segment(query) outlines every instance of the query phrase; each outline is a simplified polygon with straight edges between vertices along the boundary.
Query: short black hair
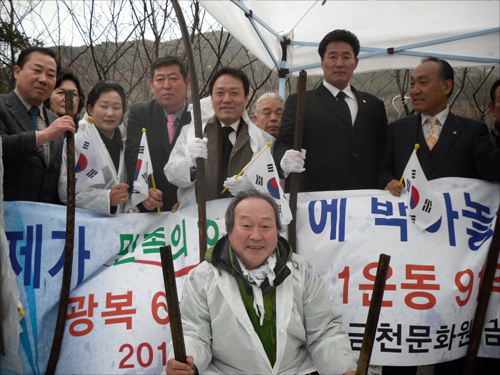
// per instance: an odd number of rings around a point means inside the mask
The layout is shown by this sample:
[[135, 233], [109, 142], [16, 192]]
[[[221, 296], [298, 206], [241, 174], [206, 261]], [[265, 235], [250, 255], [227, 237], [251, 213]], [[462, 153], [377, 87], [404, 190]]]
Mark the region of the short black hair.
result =
[[159, 68], [164, 66], [177, 65], [179, 66], [181, 75], [182, 75], [185, 81], [188, 76], [188, 70], [186, 65], [183, 60], [176, 56], [166, 56], [164, 57], [160, 57], [153, 61], [150, 67], [150, 79], [154, 81], [155, 70]]
[[125, 93], [123, 87], [119, 84], [115, 82], [111, 81], [100, 81], [93, 87], [88, 96], [87, 102], [87, 106], [94, 107], [97, 101], [102, 94], [109, 92], [115, 91], [120, 95], [122, 102], [123, 114], [125, 114], [126, 106], [126, 98]]
[[[56, 84], [54, 90], [58, 88], [62, 83], [63, 81], [68, 80], [74, 82], [78, 91], [79, 103], [78, 109], [76, 113], [79, 114], [83, 107], [84, 107], [85, 97], [81, 87], [80, 82], [77, 76], [73, 74], [72, 70], [68, 68], [63, 68], [57, 76], [56, 80]], [[46, 107], [50, 109], [50, 96], [44, 103]]]
[[60, 64], [56, 57], [56, 56], [55, 52], [50, 49], [42, 47], [38, 47], [34, 46], [35, 47], [30, 47], [25, 49], [21, 52], [19, 56], [16, 64], [19, 68], [23, 69], [24, 66], [28, 59], [29, 55], [36, 52], [39, 53], [52, 57], [56, 63], [56, 74], [59, 73], [60, 68]]
[[496, 98], [495, 94], [496, 90], [500, 85], [500, 78], [496, 80], [492, 86], [490, 92], [490, 98], [492, 103], [495, 104], [496, 104], [495, 102]]
[[440, 77], [441, 81], [442, 84], [449, 79], [452, 81], [452, 87], [449, 93], [448, 94], [448, 98], [450, 97], [453, 91], [454, 87], [454, 71], [450, 64], [445, 60], [430, 56], [429, 56], [422, 59], [421, 63], [430, 62], [436, 62], [439, 66], [438, 73]]
[[245, 97], [248, 97], [249, 93], [249, 81], [246, 75], [241, 69], [237, 69], [226, 66], [227, 67], [223, 67], [214, 73], [210, 81], [209, 85], [210, 95], [214, 94], [213, 93], [213, 88], [215, 83], [217, 79], [223, 75], [231, 75], [241, 80], [244, 88]]
[[319, 55], [323, 60], [327, 45], [332, 42], [345, 42], [351, 45], [356, 59], [360, 51], [360, 44], [359, 40], [355, 34], [347, 30], [343, 29], [337, 29], [330, 32], [324, 36], [319, 45], [318, 50]]
[[242, 201], [249, 198], [255, 198], [262, 199], [269, 203], [272, 207], [275, 213], [276, 225], [279, 232], [282, 230], [282, 226], [281, 221], [278, 204], [276, 203], [275, 199], [268, 194], [260, 191], [253, 189], [239, 191], [234, 199], [230, 202], [226, 210], [225, 216], [226, 230], [228, 234], [232, 232], [234, 225], [235, 218], [234, 214], [236, 206]]

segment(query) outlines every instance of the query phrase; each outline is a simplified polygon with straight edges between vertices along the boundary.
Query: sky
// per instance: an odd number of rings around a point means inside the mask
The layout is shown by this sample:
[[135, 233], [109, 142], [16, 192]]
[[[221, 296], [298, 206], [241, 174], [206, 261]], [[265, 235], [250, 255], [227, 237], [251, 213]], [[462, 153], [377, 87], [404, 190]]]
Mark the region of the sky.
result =
[[[90, 12], [92, 1], [88, 0], [39, 0], [29, 1], [13, 0], [17, 16], [22, 17], [21, 24], [27, 36], [42, 41], [45, 46], [64, 45], [80, 46], [88, 43], [89, 37]], [[131, 33], [134, 35], [133, 23], [134, 17], [129, 0], [95, 0], [94, 5], [94, 27], [93, 34], [94, 38], [109, 36], [117, 41], [124, 41]], [[167, 10], [172, 12], [172, 18], [164, 35], [164, 39], [168, 40], [181, 37], [172, 6], [169, 4]], [[104, 27], [112, 20], [112, 14], [119, 14], [118, 20], [120, 27], [116, 30]], [[191, 12], [189, 6], [191, 2], [180, 0], [188, 25]], [[137, 11], [137, 17], [143, 17], [144, 13], [142, 6], [143, 0], [131, 0]], [[157, 23], [162, 22], [163, 17], [157, 9], [155, 13]], [[146, 32], [146, 39], [153, 39], [153, 34], [150, 30]], [[217, 22], [207, 13], [207, 23]], [[155, 0], [156, 4], [164, 6], [165, 0]], [[2, 18], [5, 18], [5, 8], [2, 8]], [[3, 7], [10, 6], [5, 0]]]

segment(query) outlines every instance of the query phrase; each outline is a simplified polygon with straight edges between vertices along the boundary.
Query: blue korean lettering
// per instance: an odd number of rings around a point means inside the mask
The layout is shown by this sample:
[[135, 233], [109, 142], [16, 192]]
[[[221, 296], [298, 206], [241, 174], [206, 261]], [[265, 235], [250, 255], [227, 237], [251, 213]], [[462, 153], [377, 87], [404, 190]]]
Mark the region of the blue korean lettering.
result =
[[[392, 226], [400, 228], [400, 241], [404, 242], [408, 242], [408, 232], [406, 215], [406, 211], [407, 207], [404, 203], [400, 202], [398, 205], [398, 209], [400, 218], [375, 218], [375, 226]], [[371, 204], [371, 213], [376, 214], [383, 215], [388, 217], [394, 215], [393, 203], [389, 201], [383, 202], [379, 201], [377, 197], [372, 197]]]
[[445, 193], [442, 195], [444, 195], [446, 211], [448, 226], [449, 243], [451, 247], [452, 246], [456, 247], [456, 240], [454, 220], [458, 220], [459, 216], [459, 215], [458, 211], [454, 211], [452, 205], [451, 199], [449, 193]]
[[85, 249], [85, 227], [83, 226], [79, 226], [79, 230], [78, 253], [78, 274], [77, 285], [81, 283], [83, 281], [84, 277], [85, 264], [85, 260], [90, 260], [90, 251]]
[[[78, 266], [77, 285], [81, 283], [84, 279], [85, 265], [85, 260], [89, 260], [91, 252], [85, 249], [85, 226], [79, 226], [78, 247]], [[59, 271], [63, 268], [65, 256], [65, 249], [66, 231], [52, 231], [52, 239], [60, 239], [64, 240], [64, 246], [61, 255], [56, 263], [48, 272], [52, 276], [50, 277], [55, 277]]]
[[[48, 272], [53, 278], [62, 268], [64, 264], [65, 248], [65, 244], [64, 242], [63, 250], [61, 255], [59, 259], [56, 263]], [[52, 239], [60, 239], [65, 240], [66, 236], [66, 232], [64, 231], [52, 231]]]
[[311, 201], [308, 206], [310, 227], [315, 234], [322, 233], [326, 225], [328, 213], [330, 216], [331, 225], [330, 234], [330, 239], [333, 240], [337, 239], [337, 222], [338, 224], [338, 242], [342, 242], [345, 241], [345, 230], [346, 204], [347, 198], [339, 199], [332, 199], [330, 204], [325, 200], [321, 200], [321, 214], [319, 223], [316, 222], [314, 211], [315, 205], [317, 201]]
[[21, 240], [23, 240], [23, 232], [6, 232], [6, 236], [8, 241], [9, 241], [9, 251], [12, 268], [16, 275], [19, 275], [22, 270], [22, 268], [19, 263], [17, 257], [16, 251], [17, 247], [17, 242]]
[[462, 215], [473, 220], [472, 224], [473, 228], [467, 228], [467, 233], [470, 237], [468, 243], [469, 247], [473, 252], [479, 249], [485, 241], [492, 237], [493, 233], [492, 226], [491, 224], [495, 216], [490, 217], [484, 216], [490, 214], [490, 210], [488, 207], [472, 201], [469, 193], [464, 193], [465, 202], [466, 206], [471, 208], [474, 210], [462, 210]]
[[[35, 238], [34, 237], [34, 226], [27, 226], [26, 231], [26, 242], [24, 246], [20, 246], [20, 255], [24, 255], [24, 274], [23, 283], [26, 287], [31, 285], [32, 275], [33, 277], [33, 288], [40, 288], [41, 252], [43, 234], [43, 225], [36, 225]], [[9, 242], [9, 250], [11, 262], [14, 271], [18, 276], [23, 269], [16, 256], [17, 242], [23, 240], [24, 236], [23, 232], [6, 232], [6, 236]], [[34, 260], [33, 271], [33, 276], [32, 273], [32, 263]], [[33, 245], [34, 247], [34, 254], [33, 251]]]

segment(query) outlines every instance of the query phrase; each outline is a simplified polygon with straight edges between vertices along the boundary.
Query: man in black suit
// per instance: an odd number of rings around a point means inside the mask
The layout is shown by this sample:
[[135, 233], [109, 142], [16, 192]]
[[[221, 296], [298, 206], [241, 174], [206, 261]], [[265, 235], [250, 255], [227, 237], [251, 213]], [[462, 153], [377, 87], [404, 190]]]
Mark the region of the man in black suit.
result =
[[[416, 143], [420, 144], [417, 154], [419, 161], [428, 180], [446, 177], [455, 177], [474, 178], [495, 181], [500, 181], [500, 150], [495, 151], [490, 141], [487, 125], [479, 121], [457, 116], [450, 112], [447, 103], [454, 86], [454, 70], [445, 60], [428, 57], [412, 73], [410, 93], [414, 108], [419, 113], [396, 121], [389, 126], [385, 151], [379, 170], [379, 186], [399, 197], [403, 186], [397, 186]], [[429, 133], [437, 133], [437, 139], [431, 140]]]
[[302, 172], [299, 184], [299, 192], [362, 189], [377, 189], [377, 168], [382, 156], [387, 128], [387, 118], [383, 102], [370, 94], [359, 92], [348, 83], [358, 65], [359, 41], [353, 33], [345, 30], [334, 30], [326, 35], [320, 43], [318, 50], [321, 60], [321, 66], [324, 72], [324, 81], [320, 88], [306, 92], [302, 153], [292, 150], [294, 138], [297, 98], [296, 94], [289, 96], [286, 102], [281, 125], [274, 151], [275, 164], [280, 166], [285, 174]]
[[[399, 186], [399, 181], [416, 143], [420, 145], [416, 155], [428, 180], [446, 177], [459, 177], [483, 179], [496, 182], [500, 180], [500, 149], [495, 151], [490, 141], [487, 125], [479, 121], [457, 116], [450, 112], [447, 102], [453, 90], [454, 71], [447, 61], [428, 56], [412, 73], [410, 93], [414, 109], [419, 113], [396, 121], [389, 126], [385, 150], [379, 170], [379, 185], [398, 197], [404, 186]], [[465, 360], [461, 359], [435, 365], [435, 375], [461, 374]], [[415, 375], [418, 369], [414, 367], [384, 367], [382, 375]], [[495, 359], [478, 359], [476, 374], [493, 373]]]
[[64, 135], [66, 131], [75, 132], [75, 124], [69, 116], [58, 117], [52, 112], [44, 107], [43, 102], [50, 97], [55, 86], [58, 67], [54, 52], [46, 48], [32, 47], [22, 51], [16, 65], [13, 70], [16, 81], [16, 88], [8, 94], [0, 95], [0, 135], [2, 139], [4, 174], [3, 181], [4, 201], [29, 201], [61, 204], [57, 191]]
[[138, 206], [141, 212], [156, 210], [158, 206], [163, 211], [175, 211], [178, 206], [177, 197], [177, 186], [168, 182], [163, 170], [168, 161], [171, 152], [183, 126], [191, 122], [191, 116], [186, 99], [186, 93], [189, 87], [190, 80], [186, 66], [182, 60], [174, 55], [155, 59], [150, 68], [150, 86], [155, 98], [151, 101], [137, 103], [131, 106], [128, 119], [126, 148], [125, 155], [126, 160], [128, 185], [132, 188], [136, 169], [138, 152], [142, 135], [142, 129], [145, 127], [157, 191], [155, 193], [150, 176], [149, 197]]

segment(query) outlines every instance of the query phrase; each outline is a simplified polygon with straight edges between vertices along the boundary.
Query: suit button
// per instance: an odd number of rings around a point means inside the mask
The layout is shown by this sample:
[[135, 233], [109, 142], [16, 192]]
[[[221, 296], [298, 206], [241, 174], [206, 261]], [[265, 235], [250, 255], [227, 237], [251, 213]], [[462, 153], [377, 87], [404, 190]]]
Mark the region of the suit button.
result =
[[352, 131], [352, 136], [355, 136], [356, 134], [356, 132], [354, 131]]
[[357, 154], [355, 153], [351, 154], [353, 155], [353, 157], [357, 158]]

